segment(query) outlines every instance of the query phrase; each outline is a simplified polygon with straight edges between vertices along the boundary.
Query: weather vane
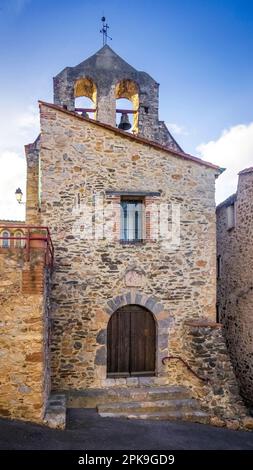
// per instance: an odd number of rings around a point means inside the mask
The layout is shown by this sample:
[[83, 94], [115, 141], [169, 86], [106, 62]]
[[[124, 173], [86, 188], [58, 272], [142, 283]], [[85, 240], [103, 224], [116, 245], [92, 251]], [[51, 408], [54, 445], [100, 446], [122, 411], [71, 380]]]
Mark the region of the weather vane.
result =
[[101, 20], [102, 22], [102, 28], [99, 32], [103, 34], [103, 46], [107, 44], [107, 39], [113, 40], [112, 39], [108, 34], [107, 32], [109, 28], [108, 23], [107, 25], [105, 16], [102, 16]]

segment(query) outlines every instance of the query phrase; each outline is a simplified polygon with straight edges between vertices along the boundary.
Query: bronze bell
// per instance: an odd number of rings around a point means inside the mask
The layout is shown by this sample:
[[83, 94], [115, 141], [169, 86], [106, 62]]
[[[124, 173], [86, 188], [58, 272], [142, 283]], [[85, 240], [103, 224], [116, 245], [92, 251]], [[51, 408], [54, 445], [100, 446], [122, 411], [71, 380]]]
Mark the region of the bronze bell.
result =
[[128, 114], [126, 113], [122, 113], [120, 123], [118, 126], [118, 128], [123, 130], [126, 131], [130, 129], [131, 128], [131, 124], [129, 120]]
[[85, 118], [89, 118], [89, 114], [85, 111], [82, 111], [81, 116]]

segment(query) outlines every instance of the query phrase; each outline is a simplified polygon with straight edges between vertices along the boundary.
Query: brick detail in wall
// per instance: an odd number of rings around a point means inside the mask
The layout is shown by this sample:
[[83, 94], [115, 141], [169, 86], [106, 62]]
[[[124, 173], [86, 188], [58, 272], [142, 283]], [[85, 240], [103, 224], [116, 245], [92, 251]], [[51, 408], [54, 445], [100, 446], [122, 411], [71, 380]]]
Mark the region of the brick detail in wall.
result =
[[[146, 236], [146, 240], [151, 242], [157, 240], [159, 235], [156, 231], [155, 227], [159, 226], [156, 224], [157, 221], [151, 208], [155, 205], [159, 206], [160, 201], [160, 197], [153, 197], [147, 196], [144, 201], [145, 205], [145, 224]], [[157, 215], [159, 212], [159, 207], [157, 207]]]
[[108, 196], [107, 195], [106, 200], [112, 204], [113, 210], [113, 240], [115, 241], [119, 241], [120, 239], [120, 213], [120, 203], [121, 199], [120, 196], [111, 195], [113, 196]]
[[34, 266], [28, 265], [29, 266], [22, 270], [22, 293], [25, 294], [42, 294], [44, 289], [44, 263], [42, 262]]

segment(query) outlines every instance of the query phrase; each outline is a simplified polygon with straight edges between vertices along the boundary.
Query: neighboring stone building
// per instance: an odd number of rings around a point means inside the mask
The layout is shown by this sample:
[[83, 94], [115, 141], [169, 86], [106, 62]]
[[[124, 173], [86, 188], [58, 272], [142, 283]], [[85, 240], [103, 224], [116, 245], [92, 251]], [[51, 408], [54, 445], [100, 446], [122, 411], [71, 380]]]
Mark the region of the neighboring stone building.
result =
[[[215, 180], [220, 172], [219, 167], [183, 152], [158, 116], [158, 84], [145, 73], [135, 71], [106, 45], [92, 57], [76, 67], [64, 69], [54, 80], [55, 104], [40, 102], [41, 133], [35, 143], [26, 146], [27, 166], [27, 193], [26, 224], [50, 228], [55, 251], [50, 305], [51, 327], [50, 351], [51, 385], [53, 391], [66, 393], [68, 406], [97, 406], [101, 415], [145, 417], [176, 419], [182, 418], [236, 427], [247, 424], [246, 411], [241, 401], [220, 325], [216, 323], [216, 249]], [[133, 104], [133, 133], [123, 131], [127, 118], [124, 109], [120, 127], [116, 127], [116, 102], [117, 98], [129, 98]], [[75, 106], [74, 100], [82, 95], [93, 100], [92, 111]]]
[[249, 403], [253, 406], [253, 167], [240, 171], [237, 192], [217, 207], [217, 238], [218, 282], [217, 309], [218, 319], [224, 324], [226, 337], [235, 372], [239, 381], [241, 393]]
[[46, 230], [41, 230], [39, 235], [35, 229], [29, 229], [21, 222], [4, 220], [0, 222], [0, 294], [1, 316], [1, 340], [0, 359], [1, 369], [0, 392], [0, 416], [24, 419], [39, 422], [43, 420], [50, 390], [49, 329], [50, 269], [51, 255], [46, 248], [47, 240]]

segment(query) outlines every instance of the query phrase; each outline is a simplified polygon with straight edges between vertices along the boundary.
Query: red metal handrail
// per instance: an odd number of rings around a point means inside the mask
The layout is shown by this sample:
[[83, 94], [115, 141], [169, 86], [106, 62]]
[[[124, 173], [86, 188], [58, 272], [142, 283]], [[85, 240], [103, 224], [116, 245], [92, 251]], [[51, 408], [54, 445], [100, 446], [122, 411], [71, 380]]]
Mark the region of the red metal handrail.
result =
[[[0, 236], [0, 240], [25, 240], [26, 242], [25, 246], [23, 247], [26, 251], [26, 256], [28, 262], [30, 258], [30, 252], [31, 248], [30, 244], [31, 240], [44, 241], [46, 245], [45, 256], [45, 264], [48, 266], [53, 267], [54, 257], [54, 247], [52, 241], [50, 232], [48, 227], [44, 226], [40, 226], [17, 224], [11, 224], [5, 223], [7, 224], [0, 224], [0, 233], [6, 231], [11, 232], [19, 230], [25, 232], [24, 236], [19, 237], [14, 235], [6, 236]], [[45, 235], [37, 236], [33, 236], [34, 231], [45, 231]], [[13, 246], [8, 246], [7, 248], [15, 249], [19, 247]], [[6, 247], [3, 247], [0, 245], [1, 249]]]
[[199, 374], [195, 372], [187, 362], [180, 356], [174, 356], [170, 355], [172, 356], [165, 356], [162, 360], [163, 365], [165, 365], [165, 361], [168, 360], [174, 359], [179, 360], [187, 367], [187, 369], [191, 371], [191, 373], [199, 379], [205, 382], [209, 382], [209, 378], [200, 376]]

